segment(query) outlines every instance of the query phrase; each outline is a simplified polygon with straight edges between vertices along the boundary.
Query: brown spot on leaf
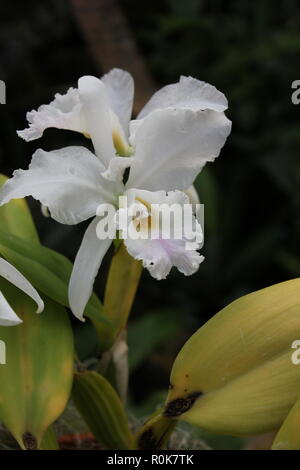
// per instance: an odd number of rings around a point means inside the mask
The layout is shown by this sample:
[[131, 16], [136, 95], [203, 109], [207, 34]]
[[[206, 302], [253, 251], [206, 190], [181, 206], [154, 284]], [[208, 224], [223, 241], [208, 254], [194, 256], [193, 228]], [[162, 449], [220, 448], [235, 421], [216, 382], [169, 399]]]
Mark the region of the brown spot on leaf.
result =
[[152, 429], [150, 428], [147, 430], [139, 437], [138, 444], [139, 449], [144, 450], [153, 450], [157, 448], [156, 446], [157, 444], [155, 436]]
[[168, 403], [164, 411], [164, 416], [169, 417], [174, 417], [179, 416], [185, 412], [186, 412], [193, 406], [195, 402], [202, 394], [202, 392], [193, 392], [193, 393], [182, 398], [178, 398]]
[[23, 443], [26, 449], [29, 450], [36, 450], [38, 446], [37, 445], [37, 440], [33, 435], [33, 434], [29, 432], [25, 432], [22, 437]]

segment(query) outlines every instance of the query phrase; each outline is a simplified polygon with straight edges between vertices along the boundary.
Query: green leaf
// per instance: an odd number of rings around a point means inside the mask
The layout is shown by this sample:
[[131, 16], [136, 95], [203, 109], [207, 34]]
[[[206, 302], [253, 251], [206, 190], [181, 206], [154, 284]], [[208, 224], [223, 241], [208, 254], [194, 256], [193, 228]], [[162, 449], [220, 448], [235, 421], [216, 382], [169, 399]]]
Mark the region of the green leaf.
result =
[[[160, 346], [169, 343], [167, 342], [177, 334], [180, 328], [180, 322], [178, 322], [178, 312], [162, 310], [164, 311], [158, 311], [150, 312], [146, 314], [134, 321], [129, 323], [128, 334], [129, 360], [130, 370], [132, 371], [140, 366], [144, 361], [148, 359], [152, 352]], [[173, 322], [176, 315], [177, 322]]]
[[[39, 243], [27, 241], [8, 233], [0, 232], [0, 253], [11, 263], [40, 291], [63, 306], [69, 307], [68, 296], [68, 284], [72, 269], [72, 264], [66, 257], [55, 251], [40, 245]], [[108, 323], [102, 313], [102, 305], [96, 296], [93, 294], [86, 308], [85, 313], [93, 322], [96, 328], [103, 322]]]
[[[39, 238], [29, 209], [25, 199], [15, 199], [0, 207], [1, 230], [10, 233], [24, 239], [37, 243], [39, 243]], [[50, 426], [45, 433], [40, 444], [40, 449], [46, 450], [58, 450], [59, 448], [55, 433], [52, 427]], [[0, 174], [0, 187], [9, 179], [5, 176]], [[24, 333], [24, 322], [21, 327]], [[12, 337], [14, 332], [17, 336], [17, 332], [12, 331], [11, 335]], [[4, 328], [0, 328], [0, 334], [3, 329]], [[1, 376], [1, 370], [0, 372], [0, 378]]]
[[163, 409], [160, 409], [153, 414], [146, 422], [139, 431], [135, 437], [136, 441], [136, 447], [141, 450], [162, 450], [167, 448], [168, 440], [176, 425], [176, 421], [169, 418], [162, 416]]
[[142, 266], [140, 262], [131, 257], [122, 243], [118, 248], [112, 260], [106, 285], [104, 301], [104, 314], [110, 323], [102, 323], [99, 327], [99, 333], [101, 341], [100, 347], [102, 351], [108, 350], [114, 343], [121, 330], [126, 326], [139, 282], [142, 270]]
[[39, 450], [59, 450], [59, 444], [57, 440], [55, 432], [52, 426], [50, 426], [45, 433], [41, 442]]
[[288, 415], [283, 423], [276, 436], [272, 446], [272, 450], [300, 450], [300, 399], [298, 399], [295, 404], [290, 411]]
[[22, 324], [12, 327], [0, 327], [0, 337], [6, 346], [6, 364], [0, 366], [0, 419], [10, 431], [22, 448], [35, 448], [39, 447], [44, 433], [63, 411], [70, 395], [73, 376], [73, 339], [72, 330], [67, 313], [63, 307], [44, 296], [45, 308], [42, 314], [36, 315], [36, 307], [33, 301], [14, 286], [1, 278], [0, 287], [2, 292], [18, 316], [23, 320]]
[[114, 389], [111, 385], [104, 377], [97, 373], [92, 371], [87, 371], [75, 374], [72, 395], [75, 405], [98, 441], [107, 449], [120, 450], [133, 449], [133, 437], [130, 431], [126, 414], [119, 397]]
[[[31, 241], [39, 242], [39, 238], [29, 209], [25, 199], [13, 199], [8, 203], [0, 207], [0, 212], [1, 230], [7, 232], [11, 233], [22, 238], [27, 239]], [[8, 178], [0, 173], [0, 187], [5, 183]]]
[[220, 311], [191, 336], [180, 351], [173, 365], [170, 380], [170, 386], [164, 413], [166, 417], [182, 420], [219, 434], [244, 435], [264, 433], [278, 429], [292, 407], [299, 397], [300, 391], [300, 376], [298, 368], [292, 362], [292, 345], [300, 329], [300, 277], [268, 287], [239, 298]]
[[99, 337], [96, 330], [93, 325], [89, 319], [85, 322], [76, 322], [76, 325], [74, 325], [74, 333], [75, 349], [78, 357], [80, 361], [84, 361], [90, 358], [96, 358], [98, 355], [100, 347], [99, 344]]

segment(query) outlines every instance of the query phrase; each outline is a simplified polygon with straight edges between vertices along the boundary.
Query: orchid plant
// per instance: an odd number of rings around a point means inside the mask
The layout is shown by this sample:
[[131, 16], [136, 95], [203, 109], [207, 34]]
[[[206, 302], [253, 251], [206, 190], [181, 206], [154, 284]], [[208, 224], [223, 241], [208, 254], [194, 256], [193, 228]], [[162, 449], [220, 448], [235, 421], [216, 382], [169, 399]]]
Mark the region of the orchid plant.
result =
[[[73, 266], [59, 254], [41, 246], [37, 238], [33, 241], [12, 231], [6, 226], [0, 230], [0, 250], [5, 259], [0, 259], [0, 274], [35, 300], [41, 312], [44, 305], [35, 287], [42, 293], [46, 312], [54, 308], [51, 302], [69, 307], [79, 320], [89, 316], [97, 330], [102, 351], [116, 364], [117, 382], [126, 387], [126, 340], [123, 335], [139, 279], [141, 265], [157, 280], [165, 279], [174, 266], [187, 277], [196, 272], [204, 258], [199, 252], [203, 241], [203, 228], [195, 210], [188, 230], [196, 235], [196, 241], [190, 244], [190, 232], [175, 236], [175, 220], [170, 220], [172, 236], [166, 236], [158, 223], [155, 207], [160, 204], [169, 207], [176, 203], [180, 208], [200, 202], [193, 183], [207, 162], [213, 162], [219, 154], [231, 130], [231, 121], [224, 115], [228, 105], [225, 96], [213, 86], [191, 77], [181, 77], [178, 83], [166, 86], [154, 94], [135, 119], [131, 120], [134, 90], [134, 83], [130, 74], [120, 69], [114, 69], [100, 79], [92, 76], [85, 76], [79, 79], [77, 88], [70, 88], [65, 95], [57, 94], [52, 102], [28, 113], [29, 127], [17, 133], [27, 141], [41, 138], [46, 128], [55, 128], [79, 132], [93, 143], [93, 151], [83, 146], [72, 146], [52, 151], [36, 150], [27, 170], [17, 170], [0, 190], [0, 210], [11, 207], [22, 197], [33, 196], [58, 223], [73, 225], [92, 218], [85, 233]], [[25, 407], [17, 420], [9, 405], [2, 409], [0, 400], [0, 417], [11, 430], [22, 447], [42, 446], [43, 437], [49, 441], [50, 425], [61, 413], [69, 397], [73, 374], [71, 357], [70, 324], [60, 315], [60, 331], [66, 334], [64, 354], [64, 369], [57, 370], [57, 365], [49, 364], [43, 368], [43, 379], [34, 375], [33, 382], [38, 389], [51, 371], [56, 377], [56, 388], [52, 391], [51, 414], [44, 402], [39, 407], [39, 420], [35, 420], [30, 402], [24, 399], [26, 387], [19, 390]], [[119, 395], [99, 371], [88, 371], [82, 376], [82, 367], [74, 375], [73, 398], [83, 416], [88, 422], [93, 421], [81, 397], [85, 386], [95, 391], [89, 395], [99, 419], [97, 429], [91, 425], [94, 434], [108, 447], [129, 448], [135, 445]], [[99, 300], [92, 294], [94, 281], [106, 253], [114, 241], [116, 248], [107, 284], [103, 310]], [[134, 222], [143, 236], [143, 222], [152, 228], [152, 236], [135, 237], [123, 231], [121, 222], [124, 218], [123, 198], [126, 198], [128, 211], [135, 214]], [[21, 321], [1, 293], [0, 302], [0, 325], [16, 325]], [[109, 217], [114, 223], [112, 236], [100, 239], [98, 231], [103, 217], [103, 208], [109, 208]], [[63, 348], [58, 334], [47, 336], [49, 354]], [[42, 329], [44, 322], [48, 322], [54, 332], [58, 323], [47, 313], [34, 327], [36, 342], [38, 328]], [[27, 337], [29, 317], [22, 316], [23, 322], [11, 330]], [[34, 363], [40, 359], [27, 351], [25, 356]], [[112, 424], [111, 434], [103, 427], [104, 422]], [[105, 396], [111, 405], [109, 409], [105, 405]], [[116, 413], [117, 419], [112, 418], [109, 413]], [[15, 359], [23, 368], [18, 355]]]
[[[178, 83], [166, 86], [154, 94], [135, 119], [131, 120], [134, 87], [132, 77], [125, 71], [114, 69], [100, 79], [90, 76], [80, 77], [77, 88], [72, 88], [64, 95], [57, 94], [53, 102], [27, 114], [29, 127], [17, 133], [27, 141], [42, 137], [44, 131], [51, 127], [79, 132], [92, 142], [93, 152], [84, 146], [76, 146], [51, 151], [37, 150], [27, 170], [16, 170], [10, 180], [0, 174], [0, 338], [7, 346], [7, 364], [0, 364], [0, 418], [23, 449], [59, 449], [54, 424], [71, 400], [103, 449], [164, 449], [177, 423], [181, 420], [214, 432], [236, 435], [278, 431], [273, 448], [299, 449], [300, 377], [297, 368], [299, 351], [290, 352], [290, 347], [298, 348], [294, 333], [300, 329], [299, 308], [299, 278], [283, 282], [242, 297], [224, 308], [196, 332], [181, 349], [172, 367], [169, 392], [163, 405], [136, 430], [125, 412], [128, 370], [126, 333], [129, 315], [143, 267], [157, 280], [165, 279], [174, 266], [187, 277], [196, 272], [204, 258], [199, 252], [203, 242], [203, 226], [197, 210], [199, 199], [193, 183], [205, 164], [216, 160], [230, 132], [232, 124], [225, 115], [227, 101], [224, 95], [211, 85], [190, 77], [181, 77]], [[73, 264], [61, 254], [42, 246], [25, 200], [30, 195], [41, 203], [43, 211], [62, 224], [73, 225], [92, 218]], [[66, 307], [80, 320], [89, 319], [98, 337], [98, 352], [92, 362], [82, 362], [74, 343], [74, 335]], [[105, 255], [113, 243], [114, 250], [102, 303], [93, 291], [94, 281]], [[180, 217], [167, 218], [167, 226], [161, 223], [163, 207], [168, 215], [175, 206]], [[35, 316], [36, 305], [44, 314]]]

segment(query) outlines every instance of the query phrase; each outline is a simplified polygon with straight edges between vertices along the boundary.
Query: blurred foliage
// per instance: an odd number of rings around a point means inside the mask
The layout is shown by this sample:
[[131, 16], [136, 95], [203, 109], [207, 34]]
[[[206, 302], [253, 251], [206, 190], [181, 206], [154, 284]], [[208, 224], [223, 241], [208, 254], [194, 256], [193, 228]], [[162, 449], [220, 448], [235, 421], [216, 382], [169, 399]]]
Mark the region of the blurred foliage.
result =
[[166, 346], [172, 337], [172, 342], [178, 334], [182, 321], [180, 317], [175, 323], [174, 318], [174, 311], [162, 310], [164, 311], [150, 311], [131, 322], [128, 334], [129, 360], [129, 365], [131, 372], [132, 372], [142, 365], [153, 353], [157, 353], [159, 349], [166, 347]]
[[204, 431], [194, 426], [189, 425], [186, 423], [180, 423], [176, 428], [176, 429], [170, 440], [170, 448], [177, 449], [201, 449], [205, 449], [220, 450], [239, 450], [244, 447], [246, 440], [243, 438], [224, 435], [219, 435], [206, 431]]
[[[129, 328], [129, 339], [136, 349], [129, 357], [133, 365], [131, 382], [132, 402], [141, 407], [154, 393], [167, 387], [168, 374], [176, 353], [193, 331], [229, 302], [243, 294], [300, 275], [299, 241], [300, 177], [300, 107], [291, 103], [291, 83], [300, 77], [300, 35], [299, 31], [300, 9], [298, 0], [248, 2], [228, 0], [164, 0], [160, 2], [131, 0], [119, 0], [142, 53], [159, 86], [176, 81], [181, 74], [191, 75], [211, 83], [226, 94], [229, 101], [228, 117], [233, 121], [232, 133], [221, 155], [214, 164], [207, 166], [195, 182], [205, 207], [205, 244], [203, 250], [206, 259], [195, 276], [186, 278], [174, 271], [166, 281], [157, 282], [144, 272]], [[48, 0], [41, 2], [34, 0], [16, 4], [5, 0], [0, 5], [0, 79], [7, 81], [7, 105], [0, 107], [0, 171], [9, 174], [16, 168], [26, 167], [33, 151], [40, 146], [48, 150], [72, 144], [87, 144], [80, 135], [48, 129], [42, 141], [26, 144], [16, 137], [15, 130], [25, 127], [25, 112], [49, 101], [55, 93], [75, 84], [80, 75], [98, 73], [74, 20], [68, 1]], [[51, 220], [42, 218], [38, 204], [33, 201], [32, 206], [43, 244], [58, 250], [74, 260], [86, 223], [73, 227], [62, 226]], [[102, 295], [110, 257], [107, 256], [97, 283], [98, 292]], [[82, 340], [82, 355], [89, 355], [89, 344], [85, 346]], [[151, 320], [149, 315], [154, 309], [158, 312]], [[138, 341], [138, 335], [144, 335], [145, 341]], [[169, 336], [164, 336], [169, 326]]]

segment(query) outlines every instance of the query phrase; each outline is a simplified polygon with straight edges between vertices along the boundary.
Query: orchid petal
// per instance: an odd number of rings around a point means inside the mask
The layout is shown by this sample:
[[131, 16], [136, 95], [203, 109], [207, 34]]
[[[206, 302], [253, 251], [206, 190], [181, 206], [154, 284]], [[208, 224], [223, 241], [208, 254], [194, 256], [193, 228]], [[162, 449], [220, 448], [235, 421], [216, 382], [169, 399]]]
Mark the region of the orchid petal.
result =
[[134, 160], [134, 157], [114, 157], [109, 163], [107, 170], [101, 174], [105, 178], [106, 178], [111, 181], [122, 181], [123, 179], [124, 171], [131, 166]]
[[2, 258], [0, 258], [0, 275], [10, 282], [14, 284], [14, 285], [25, 293], [35, 301], [38, 307], [37, 313], [41, 313], [44, 308], [44, 304], [41, 298], [38, 293], [25, 277], [12, 265]]
[[185, 247], [185, 241], [181, 240], [164, 240], [160, 239], [156, 240], [132, 240], [128, 239], [124, 242], [130, 255], [136, 259], [142, 261], [143, 267], [148, 269], [152, 277], [158, 280], [166, 279], [172, 268], [175, 267], [182, 273], [187, 276], [194, 274], [198, 269], [200, 265], [203, 261], [204, 257], [194, 250], [187, 251]]
[[121, 125], [124, 131], [126, 136], [128, 136], [128, 127], [132, 111], [134, 90], [134, 84], [132, 76], [127, 72], [121, 69], [115, 68], [101, 78], [102, 81], [105, 85], [107, 92], [109, 103], [111, 109], [119, 119]]
[[78, 84], [80, 99], [83, 105], [83, 111], [87, 124], [88, 132], [92, 140], [96, 154], [105, 164], [106, 167], [109, 162], [115, 155], [115, 151], [113, 143], [111, 120], [111, 113], [109, 107], [105, 84], [98, 78], [91, 76], [84, 76], [79, 79]]
[[[165, 279], [173, 266], [186, 275], [190, 275], [194, 273], [198, 270], [200, 263], [205, 259], [197, 251], [203, 238], [202, 230], [200, 225], [194, 216], [192, 221], [193, 229], [193, 233], [190, 231], [183, 233], [181, 238], [176, 238], [173, 236], [167, 238], [162, 226], [155, 227], [150, 237], [144, 238], [133, 239], [128, 231], [128, 236], [124, 239], [124, 243], [130, 255], [136, 259], [142, 261], [144, 267], [147, 268], [151, 275], [158, 280]], [[131, 189], [126, 192], [129, 201], [133, 200], [133, 194], [135, 200], [152, 209], [152, 218], [154, 214], [153, 204], [166, 204], [170, 206], [174, 204], [178, 204], [182, 207], [189, 202], [188, 197], [183, 192], [177, 191], [166, 192], [162, 191], [151, 192], [142, 190]], [[197, 234], [197, 242], [191, 242], [193, 234]], [[170, 232], [172, 235], [174, 227], [170, 226]]]
[[188, 189], [184, 191], [187, 196], [188, 196], [189, 200], [190, 203], [194, 206], [198, 204], [200, 204], [200, 200], [199, 195], [194, 185], [193, 185], [188, 188]]
[[225, 96], [213, 86], [209, 84], [191, 77], [182, 76], [179, 82], [174, 84], [168, 85], [156, 92], [138, 115], [138, 119], [141, 119], [145, 117], [154, 110], [168, 108], [180, 109], [183, 108], [190, 109], [195, 111], [208, 109], [213, 110], [218, 112], [222, 112], [226, 110], [229, 105]]
[[0, 205], [7, 203], [12, 199], [32, 196], [48, 208], [53, 218], [59, 222], [70, 225], [78, 223], [95, 215], [99, 204], [115, 202], [116, 194], [122, 190], [122, 184], [111, 182], [100, 175], [105, 168], [92, 153], [83, 147], [68, 147], [56, 151], [46, 152], [40, 149], [34, 154], [28, 170], [17, 170], [11, 179], [7, 181], [0, 191]]
[[37, 109], [27, 113], [27, 119], [29, 123], [29, 127], [21, 131], [17, 131], [18, 135], [25, 140], [29, 141], [37, 139], [41, 137], [47, 128], [54, 128], [70, 130], [84, 133], [88, 132], [86, 121], [82, 111], [82, 107], [77, 89], [70, 88], [66, 94], [62, 95], [58, 93], [50, 104], [41, 106]]
[[3, 295], [1, 291], [0, 292], [0, 325], [3, 326], [14, 326], [18, 324], [22, 323], [22, 321], [15, 313]]
[[201, 210], [201, 204], [200, 200], [199, 195], [194, 185], [193, 185], [188, 188], [188, 189], [183, 192], [188, 196], [190, 204], [192, 205], [193, 212], [195, 215], [197, 220], [201, 225], [203, 229], [204, 222], [203, 218], [204, 216], [204, 212], [202, 212], [203, 206]]
[[154, 111], [147, 116], [136, 129], [134, 124], [135, 134], [135, 159], [131, 167], [129, 178], [126, 187], [136, 187], [154, 191], [163, 189], [168, 190], [185, 190], [191, 186], [197, 175], [208, 161], [213, 161], [219, 154], [231, 129], [231, 123], [223, 114], [211, 110], [201, 111], [166, 109]]
[[94, 281], [104, 257], [113, 240], [108, 238], [101, 241], [97, 236], [96, 229], [101, 217], [95, 217], [87, 229], [84, 236], [75, 260], [69, 284], [69, 299], [70, 307], [73, 313], [79, 320], [83, 320], [83, 316], [84, 310], [92, 293]]

